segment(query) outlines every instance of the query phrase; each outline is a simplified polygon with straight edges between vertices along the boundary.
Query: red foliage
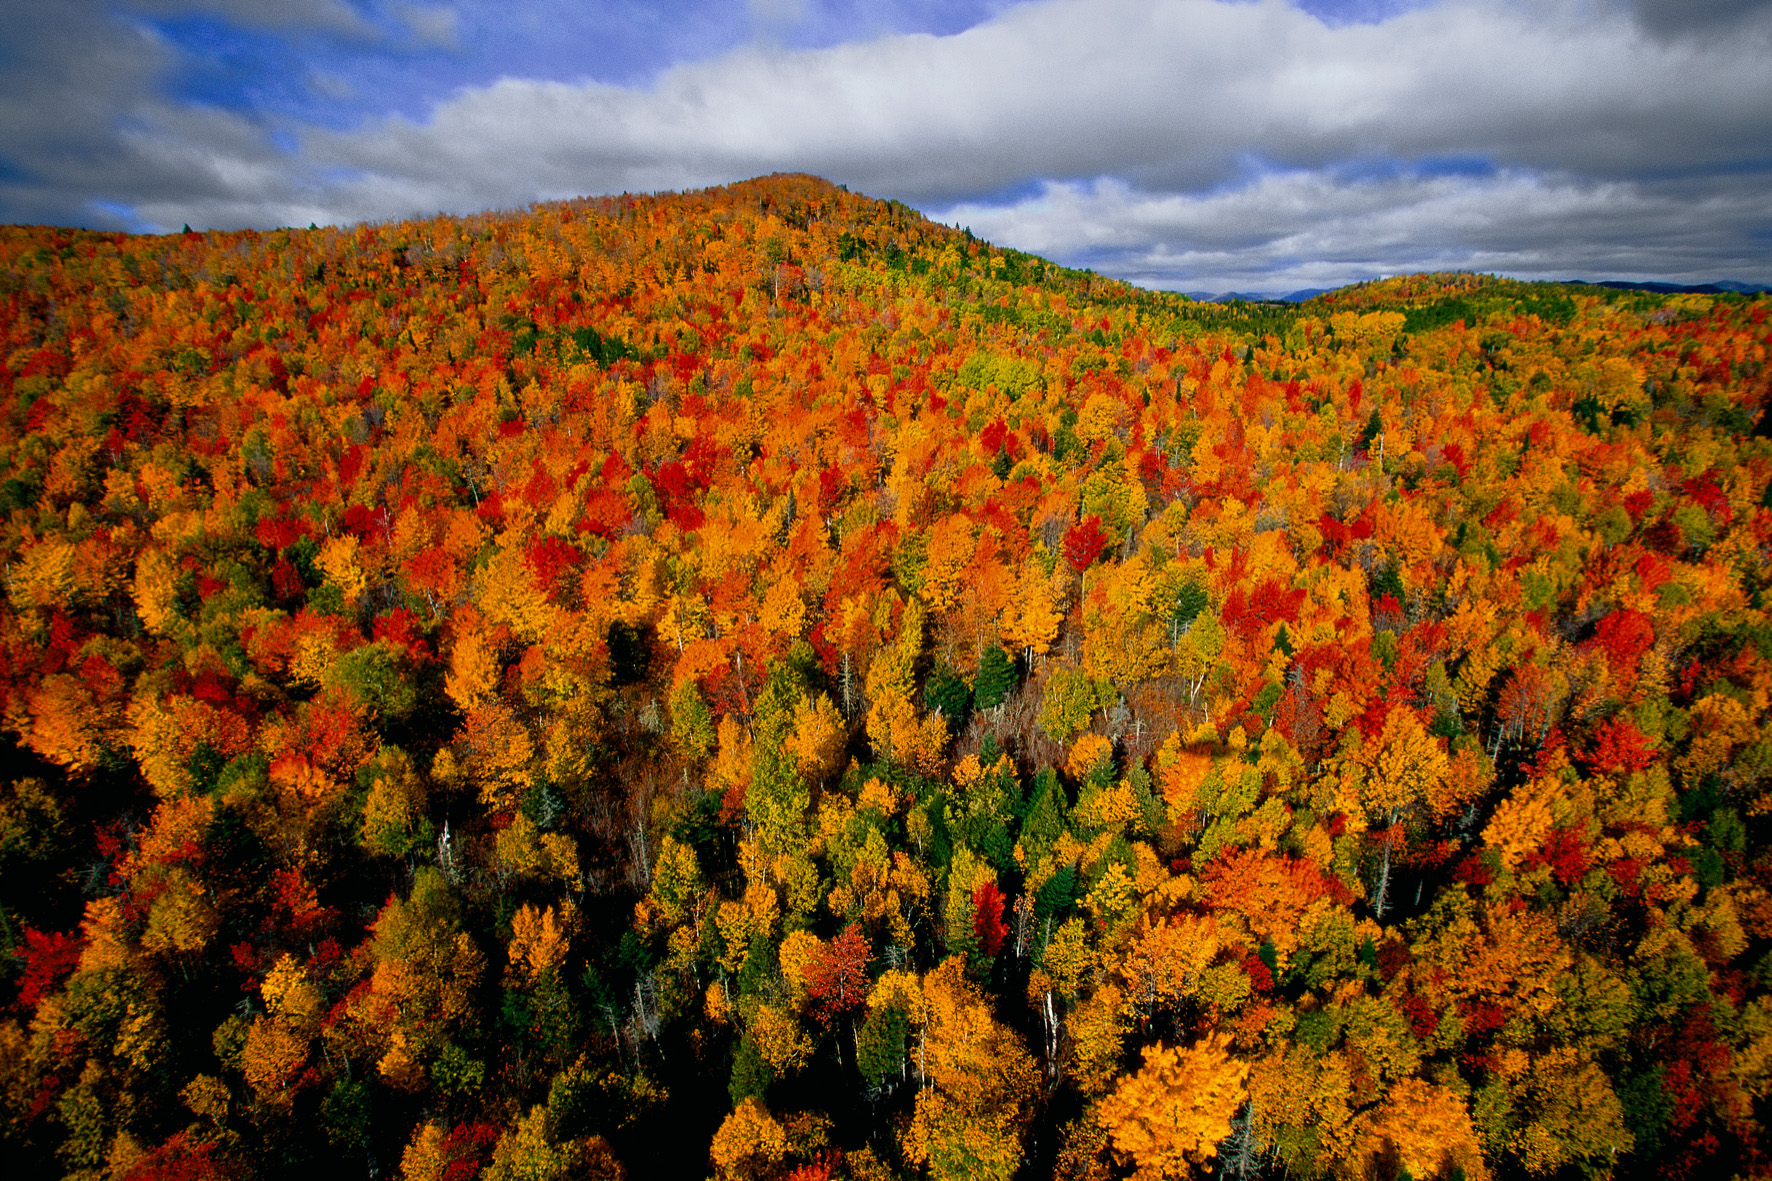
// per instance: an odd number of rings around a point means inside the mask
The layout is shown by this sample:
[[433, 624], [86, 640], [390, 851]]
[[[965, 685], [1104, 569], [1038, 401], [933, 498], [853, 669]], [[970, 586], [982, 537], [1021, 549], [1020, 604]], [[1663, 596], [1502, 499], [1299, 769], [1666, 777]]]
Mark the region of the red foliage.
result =
[[1424, 1038], [1430, 1035], [1439, 1023], [1439, 1016], [1425, 999], [1413, 993], [1407, 993], [1400, 995], [1392, 995], [1390, 999], [1392, 1004], [1410, 1023], [1416, 1037]]
[[800, 1166], [787, 1175], [786, 1181], [830, 1181], [836, 1175], [834, 1171], [839, 1163], [835, 1157], [828, 1153], [822, 1155], [816, 1160]]
[[577, 569], [584, 561], [584, 554], [578, 547], [557, 536], [550, 534], [544, 536], [529, 546], [524, 557], [539, 588], [550, 593], [556, 589], [563, 577]]
[[591, 492], [585, 499], [584, 510], [577, 523], [579, 531], [602, 537], [607, 540], [614, 540], [633, 515], [632, 509], [625, 497], [618, 492], [607, 490]]
[[1647, 738], [1633, 721], [1621, 715], [1615, 715], [1600, 726], [1592, 747], [1584, 761], [1591, 771], [1608, 774], [1623, 774], [1648, 768], [1655, 761], [1656, 755]]
[[441, 1153], [450, 1160], [438, 1176], [438, 1181], [469, 1181], [478, 1176], [487, 1157], [499, 1138], [499, 1129], [496, 1124], [482, 1121], [457, 1124], [445, 1137]]
[[43, 998], [55, 992], [78, 965], [84, 941], [77, 932], [43, 933], [27, 925], [23, 927], [25, 967], [19, 983], [17, 1006], [25, 1012], [32, 1011]]
[[1571, 886], [1583, 876], [1592, 863], [1591, 851], [1578, 833], [1570, 829], [1560, 828], [1554, 830], [1542, 849], [1527, 859], [1530, 864], [1548, 865], [1557, 879], [1565, 886]]
[[1091, 515], [1067, 530], [1062, 539], [1062, 552], [1067, 563], [1079, 573], [1087, 569], [1100, 555], [1106, 543], [1106, 537], [1101, 528], [1099, 516]]
[[[1635, 672], [1643, 655], [1656, 642], [1652, 619], [1645, 615], [1624, 608], [1609, 614], [1598, 623], [1592, 643], [1606, 654], [1610, 667], [1619, 672]], [[1638, 565], [1639, 569], [1652, 558], [1646, 557]]]
[[1465, 997], [1458, 1000], [1457, 1007], [1470, 1036], [1478, 1036], [1501, 1028], [1509, 1018], [1509, 1010], [1506, 1006], [1471, 997]]
[[311, 531], [306, 522], [295, 519], [285, 514], [260, 518], [255, 533], [259, 542], [269, 548], [282, 549], [292, 545]]
[[1453, 871], [1453, 878], [1470, 885], [1485, 886], [1493, 882], [1495, 877], [1495, 868], [1479, 854], [1473, 852], [1460, 861]]
[[820, 1020], [828, 1022], [837, 1015], [860, 1006], [865, 1002], [869, 986], [866, 968], [870, 957], [867, 941], [854, 923], [822, 947], [809, 967], [807, 975], [808, 993]]
[[122, 1176], [124, 1181], [220, 1181], [240, 1175], [238, 1170], [215, 1158], [216, 1142], [199, 1141], [187, 1130], [173, 1135], [161, 1145], [136, 1160]]
[[1003, 921], [1004, 897], [995, 882], [986, 882], [975, 889], [973, 896], [973, 932], [986, 954], [993, 957], [999, 953], [1007, 935], [1007, 929]]
[[429, 650], [421, 636], [418, 616], [409, 608], [401, 606], [375, 619], [373, 626], [373, 638], [385, 642], [391, 647], [405, 651], [419, 660], [429, 655]]

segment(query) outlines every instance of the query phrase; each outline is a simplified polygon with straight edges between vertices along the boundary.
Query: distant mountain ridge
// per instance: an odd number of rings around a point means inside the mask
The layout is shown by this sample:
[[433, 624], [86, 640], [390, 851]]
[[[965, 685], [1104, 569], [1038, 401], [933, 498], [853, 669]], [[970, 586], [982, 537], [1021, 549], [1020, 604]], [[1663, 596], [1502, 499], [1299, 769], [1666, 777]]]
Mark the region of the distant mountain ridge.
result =
[[[1772, 290], [1772, 286], [1729, 280], [1719, 280], [1704, 284], [1679, 284], [1655, 281], [1604, 280], [1600, 281], [1573, 280], [1550, 281], [1575, 286], [1601, 287], [1618, 290], [1634, 290], [1665, 294], [1756, 294]], [[1226, 292], [1217, 294], [1201, 291], [1191, 291], [1183, 293], [1189, 298], [1205, 302], [1265, 302], [1302, 303], [1336, 289], [1308, 288], [1282, 294], [1263, 292]]]

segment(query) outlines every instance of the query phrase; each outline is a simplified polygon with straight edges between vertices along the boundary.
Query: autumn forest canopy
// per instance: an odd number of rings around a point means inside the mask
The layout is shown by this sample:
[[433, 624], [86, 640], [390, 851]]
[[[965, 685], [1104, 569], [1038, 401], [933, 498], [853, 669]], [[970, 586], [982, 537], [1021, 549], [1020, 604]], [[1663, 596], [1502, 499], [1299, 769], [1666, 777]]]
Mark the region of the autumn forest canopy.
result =
[[1767, 1176], [1772, 1075], [1772, 618], [1767, 296], [1670, 295], [1437, 273], [1348, 287], [1299, 305], [1199, 303], [1060, 267], [802, 175], [691, 193], [565, 201], [512, 213], [324, 229], [145, 236], [0, 227], [0, 1149], [13, 1173], [95, 1179], [381, 1176], [417, 1181], [524, 1178], [1511, 1178]]

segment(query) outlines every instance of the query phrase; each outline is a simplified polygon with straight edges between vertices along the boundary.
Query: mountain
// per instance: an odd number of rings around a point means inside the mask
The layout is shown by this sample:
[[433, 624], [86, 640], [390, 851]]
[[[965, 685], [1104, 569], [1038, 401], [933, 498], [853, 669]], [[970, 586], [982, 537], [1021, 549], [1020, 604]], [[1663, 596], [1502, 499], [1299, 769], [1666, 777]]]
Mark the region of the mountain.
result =
[[143, 236], [0, 228], [0, 720], [0, 1105], [11, 1172], [85, 1177], [752, 1178], [1259, 1176], [1754, 1176], [1772, 1083], [1769, 505], [1765, 294], [1632, 291], [1457, 274], [1401, 276], [1284, 303], [1203, 303], [1066, 269], [801, 175], [695, 192], [573, 200], [509, 212], [332, 229]]
[[1326, 293], [1327, 289], [1313, 289], [1300, 290], [1285, 294], [1230, 292], [1216, 294], [1207, 292], [1187, 292], [1187, 297], [1205, 302], [1271, 302], [1300, 303]]

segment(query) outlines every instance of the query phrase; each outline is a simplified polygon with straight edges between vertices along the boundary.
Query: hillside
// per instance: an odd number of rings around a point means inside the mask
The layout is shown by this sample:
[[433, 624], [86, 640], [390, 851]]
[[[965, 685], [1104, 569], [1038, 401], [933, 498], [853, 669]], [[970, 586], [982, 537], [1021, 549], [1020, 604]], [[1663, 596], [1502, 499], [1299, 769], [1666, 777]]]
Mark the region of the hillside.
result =
[[0, 228], [0, 705], [8, 738], [0, 784], [0, 1142], [12, 1168], [67, 1177], [651, 1177], [1341, 1177], [1760, 1176], [1772, 1065], [1772, 623], [1765, 612], [1772, 511], [1765, 295], [1666, 295], [1448, 273], [1344, 288], [1295, 306], [1198, 303], [1055, 266], [804, 176], [779, 176], [697, 193], [573, 201], [506, 214], [337, 229], [143, 236]]

